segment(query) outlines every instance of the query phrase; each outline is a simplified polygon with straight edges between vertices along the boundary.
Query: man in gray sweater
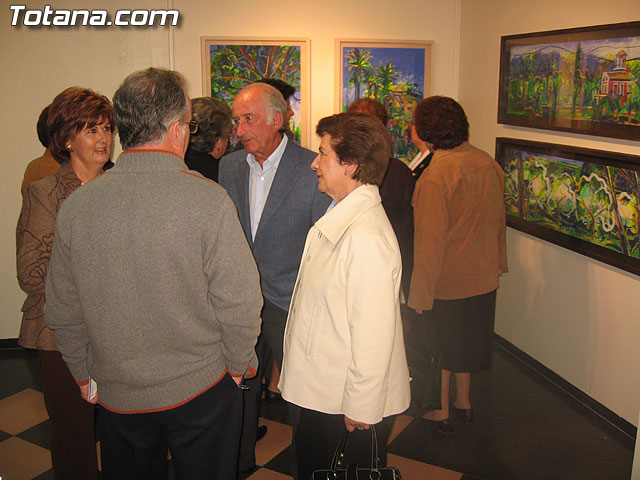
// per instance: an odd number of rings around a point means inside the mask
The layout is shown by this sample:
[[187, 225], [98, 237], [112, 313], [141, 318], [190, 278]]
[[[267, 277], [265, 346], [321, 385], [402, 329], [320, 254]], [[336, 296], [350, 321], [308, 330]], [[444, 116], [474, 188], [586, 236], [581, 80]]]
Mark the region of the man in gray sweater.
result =
[[[174, 71], [152, 68], [129, 75], [114, 95], [115, 120], [124, 152], [113, 169], [74, 192], [60, 208], [46, 286], [45, 320], [86, 401], [103, 405], [100, 415], [103, 479], [153, 478], [165, 468], [166, 450], [170, 449], [176, 478], [203, 479], [235, 479], [242, 411], [241, 381], [255, 373], [257, 363], [254, 348], [260, 329], [261, 296], [257, 269], [231, 199], [220, 186], [187, 169], [183, 161], [191, 130], [195, 131], [183, 77]], [[90, 377], [97, 383], [97, 397], [90, 398]]]

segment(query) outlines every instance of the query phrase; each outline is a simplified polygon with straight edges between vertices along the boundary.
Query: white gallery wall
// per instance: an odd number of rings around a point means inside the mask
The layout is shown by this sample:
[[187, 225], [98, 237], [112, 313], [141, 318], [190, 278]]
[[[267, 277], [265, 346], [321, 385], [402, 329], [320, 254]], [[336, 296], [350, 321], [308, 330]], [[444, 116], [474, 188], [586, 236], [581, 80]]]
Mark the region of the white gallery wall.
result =
[[[640, 383], [638, 373], [640, 362], [640, 278], [584, 256], [509, 228], [507, 240], [510, 272], [502, 277], [496, 322], [497, 333], [571, 383], [633, 424], [637, 422], [640, 403]], [[507, 126], [497, 124], [500, 37], [504, 35], [640, 20], [640, 3], [636, 0], [614, 0], [604, 3], [576, 0], [526, 2], [509, 0], [462, 0], [459, 98], [469, 117], [472, 143], [495, 155], [495, 138], [500, 136], [577, 146], [640, 155], [640, 143], [636, 142]]]

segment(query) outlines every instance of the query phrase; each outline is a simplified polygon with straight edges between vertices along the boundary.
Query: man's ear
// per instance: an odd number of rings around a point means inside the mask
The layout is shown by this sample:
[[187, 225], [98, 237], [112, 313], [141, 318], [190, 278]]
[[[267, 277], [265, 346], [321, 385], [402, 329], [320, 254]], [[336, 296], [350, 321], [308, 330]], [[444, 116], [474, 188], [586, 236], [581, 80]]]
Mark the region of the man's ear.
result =
[[185, 147], [185, 142], [188, 143], [187, 132], [183, 123], [179, 121], [175, 121], [169, 125], [166, 139], [169, 145], [173, 151], [180, 155], [184, 155]]
[[273, 117], [272, 126], [277, 130], [279, 130], [286, 127], [284, 124], [284, 116], [279, 112], [274, 112]]

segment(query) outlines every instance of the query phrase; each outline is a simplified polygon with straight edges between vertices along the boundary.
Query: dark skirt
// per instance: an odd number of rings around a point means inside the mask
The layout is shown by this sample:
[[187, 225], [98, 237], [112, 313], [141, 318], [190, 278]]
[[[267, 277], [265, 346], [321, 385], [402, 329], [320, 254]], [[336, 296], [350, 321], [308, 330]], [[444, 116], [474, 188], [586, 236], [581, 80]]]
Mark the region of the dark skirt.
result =
[[437, 338], [437, 346], [442, 356], [442, 368], [455, 373], [476, 372], [491, 369], [492, 336], [494, 331], [495, 317], [496, 290], [488, 293], [467, 298], [451, 300], [435, 300], [433, 308], [428, 314], [433, 323]]

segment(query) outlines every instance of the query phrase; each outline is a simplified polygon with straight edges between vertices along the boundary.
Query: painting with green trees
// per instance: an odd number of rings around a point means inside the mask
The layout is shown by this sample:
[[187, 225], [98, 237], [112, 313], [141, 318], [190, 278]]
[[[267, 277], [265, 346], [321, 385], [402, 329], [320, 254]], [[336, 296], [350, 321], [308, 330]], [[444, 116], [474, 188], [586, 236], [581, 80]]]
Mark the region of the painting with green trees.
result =
[[205, 72], [207, 89], [206, 94], [220, 99], [226, 102], [231, 106], [238, 92], [244, 87], [259, 80], [272, 78], [282, 80], [295, 88], [296, 92], [290, 100], [294, 113], [289, 126], [299, 144], [303, 135], [303, 117], [304, 83], [303, 56], [304, 42], [289, 42], [265, 41], [256, 42], [242, 41], [229, 41], [212, 39], [206, 41], [205, 46], [207, 68]]
[[[584, 241], [622, 255], [629, 261], [640, 262], [639, 220], [640, 216], [640, 158], [607, 152], [499, 138], [497, 144], [497, 157], [505, 169], [505, 196], [506, 214], [510, 217]], [[516, 222], [516, 226], [523, 224]]]
[[640, 139], [640, 22], [619, 26], [592, 27], [536, 34], [503, 37], [499, 117], [500, 123], [546, 128], [622, 138]]
[[393, 156], [409, 162], [418, 150], [411, 142], [408, 132], [415, 104], [429, 94], [430, 58], [430, 42], [413, 43], [415, 44], [374, 42], [349, 42], [345, 41], [340, 44], [340, 108], [343, 112], [356, 99], [367, 97], [377, 100], [385, 106], [389, 118], [388, 127], [391, 133], [393, 142]]

